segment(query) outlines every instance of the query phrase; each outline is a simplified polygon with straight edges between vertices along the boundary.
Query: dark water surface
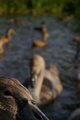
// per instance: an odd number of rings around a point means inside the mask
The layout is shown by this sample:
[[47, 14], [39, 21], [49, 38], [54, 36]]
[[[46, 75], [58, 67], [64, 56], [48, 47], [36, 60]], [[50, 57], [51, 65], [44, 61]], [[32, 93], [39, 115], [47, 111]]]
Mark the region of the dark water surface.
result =
[[[75, 108], [80, 106], [78, 94], [77, 96], [77, 89], [75, 83], [73, 79], [75, 74], [75, 72], [78, 68], [76, 67], [77, 69], [75, 69], [75, 66], [76, 66], [80, 67], [80, 60], [77, 61], [79, 62], [74, 63], [74, 59], [76, 52], [76, 44], [72, 42], [72, 40], [77, 33], [74, 33], [73, 30], [76, 29], [77, 25], [74, 24], [74, 22], [69, 23], [69, 26], [68, 24], [64, 24], [61, 22], [56, 20], [56, 19], [49, 17], [33, 17], [29, 16], [21, 19], [25, 19], [23, 20], [28, 21], [25, 25], [16, 25], [13, 23], [11, 23], [9, 19], [4, 18], [0, 18], [0, 34], [1, 32], [4, 36], [5, 34], [5, 30], [9, 27], [13, 27], [11, 28], [15, 29], [16, 33], [13, 37], [11, 42], [12, 50], [8, 50], [7, 48], [3, 48], [5, 49], [5, 54], [1, 60], [0, 61], [0, 76], [13, 77], [17, 79], [21, 82], [23, 83], [24, 79], [29, 76], [29, 61], [32, 56], [32, 55], [36, 53], [42, 55], [45, 59], [47, 68], [50, 64], [56, 64], [60, 73], [61, 81], [63, 85], [64, 89], [60, 97], [55, 100], [49, 107], [44, 109], [45, 114], [51, 119], [49, 120], [67, 120], [70, 114]], [[33, 28], [36, 24], [37, 27], [43, 21], [45, 21], [47, 25], [48, 31], [50, 35], [48, 39], [48, 46], [44, 49], [40, 48], [31, 50], [31, 45], [33, 40], [41, 39], [41, 35], [37, 32], [33, 30]]]

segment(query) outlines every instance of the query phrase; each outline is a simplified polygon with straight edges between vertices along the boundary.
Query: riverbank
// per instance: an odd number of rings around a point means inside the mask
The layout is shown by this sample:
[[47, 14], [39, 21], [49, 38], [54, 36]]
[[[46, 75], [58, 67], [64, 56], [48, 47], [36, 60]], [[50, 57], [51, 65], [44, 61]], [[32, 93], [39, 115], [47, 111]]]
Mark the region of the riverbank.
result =
[[41, 1], [36, 0], [32, 1], [34, 0], [16, 0], [18, 1], [12, 0], [13, 1], [9, 0], [0, 0], [0, 16], [4, 16], [7, 15], [7, 16], [11, 15], [15, 16], [20, 15], [25, 15], [30, 14], [35, 15], [42, 14], [53, 15], [61, 17], [62, 16], [69, 16], [73, 15], [76, 19], [80, 19], [80, 1], [78, 0], [74, 1], [76, 0], [57, 0], [59, 1], [53, 0], [39, 0]]

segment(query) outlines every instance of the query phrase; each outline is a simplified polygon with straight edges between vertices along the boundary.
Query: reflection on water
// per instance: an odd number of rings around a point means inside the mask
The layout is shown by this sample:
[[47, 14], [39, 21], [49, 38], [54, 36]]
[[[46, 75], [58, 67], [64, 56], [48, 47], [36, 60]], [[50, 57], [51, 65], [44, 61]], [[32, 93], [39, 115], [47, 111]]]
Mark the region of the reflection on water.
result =
[[[72, 30], [75, 26], [76, 29], [76, 25], [73, 26], [73, 22], [71, 28], [68, 27], [56, 20], [56, 19], [44, 17], [25, 17], [27, 18], [22, 18], [26, 21], [30, 21], [23, 25], [15, 25], [15, 24], [10, 22], [9, 19], [0, 18], [0, 33], [2, 32], [4, 36], [5, 34], [5, 32], [8, 27], [12, 27], [16, 32], [16, 35], [13, 36], [11, 44], [12, 49], [11, 50], [7, 49], [4, 45], [5, 53], [5, 54], [1, 60], [0, 58], [0, 76], [13, 77], [20, 80], [20, 82], [22, 82], [26, 79], [25, 78], [29, 76], [29, 65], [28, 67], [29, 59], [30, 59], [32, 55], [36, 53], [41, 55], [45, 58], [46, 64], [46, 66], [50, 65], [51, 63], [56, 64], [59, 70], [61, 79], [64, 89], [61, 96], [54, 101], [49, 107], [43, 110], [50, 119], [51, 120], [67, 120], [68, 117], [73, 109], [80, 106], [79, 102], [79, 98], [78, 90], [76, 86], [76, 84], [73, 78], [74, 78], [75, 72], [76, 71], [80, 68], [80, 61], [79, 59], [76, 63], [74, 60], [74, 57], [76, 53], [76, 44], [72, 42], [72, 40], [76, 34], [77, 33], [73, 33]], [[48, 39], [48, 44], [47, 48], [43, 49], [39, 48], [33, 49], [31, 49], [31, 44], [33, 40], [41, 39], [41, 34], [33, 30], [33, 27], [39, 25], [43, 21], [45, 21], [47, 25], [48, 31], [50, 35], [50, 36]], [[79, 67], [75, 67], [76, 64]]]

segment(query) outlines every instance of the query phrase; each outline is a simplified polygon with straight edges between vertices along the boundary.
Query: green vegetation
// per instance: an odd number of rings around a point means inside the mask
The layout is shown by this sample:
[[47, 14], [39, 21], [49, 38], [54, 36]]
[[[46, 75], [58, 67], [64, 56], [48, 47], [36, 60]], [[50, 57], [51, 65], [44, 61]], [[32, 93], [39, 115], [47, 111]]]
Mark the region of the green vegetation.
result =
[[74, 15], [77, 17], [75, 18], [80, 18], [80, 0], [0, 0], [0, 15], [24, 15], [28, 13], [38, 14], [42, 14], [44, 13], [56, 15], [60, 16], [65, 15]]

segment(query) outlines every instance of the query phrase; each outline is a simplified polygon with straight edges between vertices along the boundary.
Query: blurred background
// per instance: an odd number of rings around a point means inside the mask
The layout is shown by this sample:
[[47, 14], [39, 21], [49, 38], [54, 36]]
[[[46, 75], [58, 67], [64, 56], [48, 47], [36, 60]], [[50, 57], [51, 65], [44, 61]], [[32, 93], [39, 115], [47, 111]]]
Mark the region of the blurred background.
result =
[[[78, 79], [78, 75], [80, 75], [80, 48], [76, 48], [78, 43], [80, 46], [80, 38], [78, 42], [74, 42], [74, 40], [76, 36], [80, 36], [80, 0], [0, 0], [0, 36], [6, 36], [6, 31], [8, 28], [12, 28], [15, 30], [16, 34], [12, 36], [12, 39], [10, 43], [11, 49], [8, 48], [4, 46], [4, 54], [0, 59], [0, 76], [13, 77], [17, 79], [18, 79], [22, 84], [29, 75], [30, 77], [30, 72], [29, 63], [30, 59], [34, 54], [38, 54], [44, 57], [47, 68], [50, 64], [55, 64], [57, 67], [60, 75], [60, 79], [63, 86], [63, 91], [61, 95], [54, 101], [49, 105], [46, 108], [42, 109], [44, 113], [48, 116], [50, 120], [67, 120], [67, 119], [72, 112], [74, 110], [78, 107], [80, 107], [80, 91]], [[32, 49], [32, 42], [35, 40], [42, 39], [42, 37], [40, 33], [34, 30], [34, 26], [40, 26], [43, 21], [46, 23], [47, 30], [49, 34], [49, 36], [47, 40], [48, 44], [46, 48], [42, 48]]]
[[0, 15], [25, 15], [29, 13], [36, 14], [49, 14], [57, 16], [57, 15], [61, 17], [61, 16], [69, 14], [67, 15], [73, 15], [77, 17], [78, 18], [80, 18], [80, 1], [78, 0], [74, 1], [76, 0], [56, 0], [58, 1], [54, 0], [16, 0], [18, 1], [14, 0], [0, 0]]

